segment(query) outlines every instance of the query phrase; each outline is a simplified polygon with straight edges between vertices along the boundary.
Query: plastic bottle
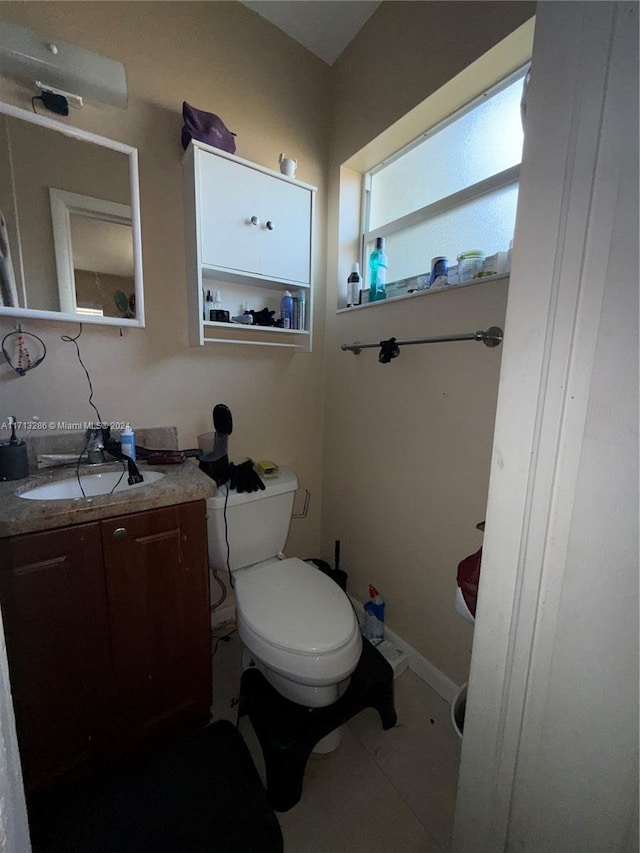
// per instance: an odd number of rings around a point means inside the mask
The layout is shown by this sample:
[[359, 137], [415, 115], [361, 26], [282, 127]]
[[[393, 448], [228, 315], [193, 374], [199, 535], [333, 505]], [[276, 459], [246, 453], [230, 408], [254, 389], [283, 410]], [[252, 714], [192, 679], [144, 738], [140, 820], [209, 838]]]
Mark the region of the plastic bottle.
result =
[[294, 327], [293, 318], [293, 298], [290, 291], [286, 290], [281, 300], [280, 313], [282, 324], [282, 328], [287, 329], [291, 329]]
[[221, 310], [222, 308], [221, 294], [219, 290], [217, 290], [215, 295], [215, 299], [212, 306], [213, 310]]
[[304, 289], [300, 289], [298, 292], [298, 319], [297, 328], [304, 331], [306, 322], [306, 293]]
[[387, 256], [384, 250], [384, 238], [379, 236], [376, 240], [376, 248], [371, 252], [369, 260], [370, 272], [370, 291], [369, 302], [380, 301], [386, 299], [386, 277], [388, 262]]
[[132, 460], [136, 460], [135, 434], [129, 423], [126, 423], [125, 428], [122, 430], [120, 438], [121, 446], [121, 451], [124, 455], [129, 456]]
[[350, 307], [360, 304], [361, 281], [359, 263], [355, 262], [352, 266], [352, 270], [347, 280], [347, 306]]
[[213, 298], [211, 290], [206, 290], [205, 304], [204, 317], [205, 321], [211, 321], [211, 311], [213, 308]]
[[362, 629], [363, 636], [370, 641], [373, 645], [377, 645], [383, 641], [384, 637], [384, 609], [385, 605], [384, 601], [375, 587], [370, 584], [369, 589], [370, 600], [364, 604], [364, 623]]
[[243, 323], [248, 325], [253, 324], [253, 316], [250, 312], [248, 308], [248, 304], [245, 304], [243, 313], [242, 317]]

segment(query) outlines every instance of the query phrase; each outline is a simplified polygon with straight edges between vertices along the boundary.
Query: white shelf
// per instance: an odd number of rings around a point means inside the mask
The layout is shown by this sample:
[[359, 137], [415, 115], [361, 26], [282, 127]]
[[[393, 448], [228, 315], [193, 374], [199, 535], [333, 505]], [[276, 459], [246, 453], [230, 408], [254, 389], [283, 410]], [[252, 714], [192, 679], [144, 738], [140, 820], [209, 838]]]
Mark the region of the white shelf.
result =
[[309, 335], [309, 331], [300, 329], [285, 329], [277, 327], [228, 322], [204, 321], [202, 324], [205, 329], [210, 327], [217, 328], [222, 328], [228, 330], [238, 330], [251, 333], [261, 333], [285, 335]]
[[509, 273], [491, 276], [484, 276], [479, 279], [474, 279], [464, 282], [445, 286], [433, 289], [419, 290], [395, 296], [389, 296], [383, 300], [350, 307], [337, 308], [335, 313], [340, 314], [350, 313], [361, 309], [374, 308], [401, 301], [450, 292], [471, 286], [475, 286], [505, 280], [509, 278]]

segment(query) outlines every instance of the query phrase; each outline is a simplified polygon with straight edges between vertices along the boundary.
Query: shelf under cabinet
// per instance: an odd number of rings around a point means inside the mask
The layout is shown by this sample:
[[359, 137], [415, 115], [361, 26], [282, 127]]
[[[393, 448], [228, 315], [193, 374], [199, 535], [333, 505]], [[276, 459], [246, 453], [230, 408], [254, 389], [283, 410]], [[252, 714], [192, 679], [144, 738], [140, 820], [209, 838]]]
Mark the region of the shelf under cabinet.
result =
[[288, 335], [309, 335], [308, 330], [298, 329], [286, 329], [278, 327], [274, 327], [249, 324], [208, 321], [203, 321], [203, 326], [205, 329], [210, 327], [221, 328], [228, 330], [239, 330], [247, 332]]
[[[282, 347], [304, 351], [308, 351], [310, 347], [310, 334], [309, 330], [293, 329], [283, 329], [276, 327], [269, 327], [256, 325], [210, 321], [202, 321], [203, 343], [223, 343], [277, 347]], [[221, 331], [228, 333], [225, 337], [210, 337], [206, 335], [208, 330], [214, 333]], [[296, 342], [296, 337], [301, 342]]]

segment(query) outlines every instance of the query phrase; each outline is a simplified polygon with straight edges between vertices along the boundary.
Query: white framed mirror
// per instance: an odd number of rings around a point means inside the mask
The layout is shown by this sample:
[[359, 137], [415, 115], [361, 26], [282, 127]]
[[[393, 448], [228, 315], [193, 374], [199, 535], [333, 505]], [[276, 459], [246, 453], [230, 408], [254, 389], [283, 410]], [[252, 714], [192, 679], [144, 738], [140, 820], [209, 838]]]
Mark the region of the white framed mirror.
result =
[[0, 102], [0, 316], [40, 318], [124, 326], [144, 326], [144, 309], [137, 152], [134, 148]]

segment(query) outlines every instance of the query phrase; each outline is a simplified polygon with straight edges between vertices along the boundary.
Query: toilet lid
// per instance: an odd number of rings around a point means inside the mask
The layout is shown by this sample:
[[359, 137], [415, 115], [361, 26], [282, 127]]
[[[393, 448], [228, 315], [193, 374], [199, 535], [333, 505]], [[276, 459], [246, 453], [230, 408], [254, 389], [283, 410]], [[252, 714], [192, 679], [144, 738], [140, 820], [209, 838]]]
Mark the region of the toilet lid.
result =
[[246, 625], [273, 646], [308, 654], [329, 652], [340, 648], [352, 638], [357, 628], [357, 620], [349, 599], [338, 585], [315, 567], [296, 557], [244, 569], [234, 575], [234, 584], [239, 615]]

